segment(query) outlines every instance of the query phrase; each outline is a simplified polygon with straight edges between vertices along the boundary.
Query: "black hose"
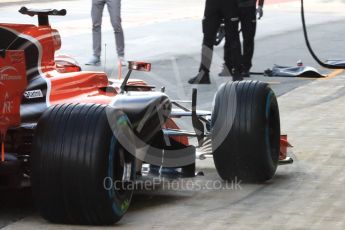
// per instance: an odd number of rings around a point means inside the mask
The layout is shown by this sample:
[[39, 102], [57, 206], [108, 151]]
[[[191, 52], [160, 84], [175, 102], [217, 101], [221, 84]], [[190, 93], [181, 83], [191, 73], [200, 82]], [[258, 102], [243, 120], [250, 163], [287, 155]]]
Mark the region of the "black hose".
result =
[[327, 64], [321, 61], [314, 52], [311, 46], [309, 41], [308, 36], [305, 19], [304, 6], [304, 0], [301, 0], [301, 13], [303, 29], [305, 39], [306, 43], [307, 46], [310, 53], [314, 59], [320, 66], [330, 69], [343, 69], [345, 68], [345, 64], [344, 66], [339, 65], [335, 65]]
[[250, 75], [265, 75], [265, 73], [263, 72], [250, 72]]

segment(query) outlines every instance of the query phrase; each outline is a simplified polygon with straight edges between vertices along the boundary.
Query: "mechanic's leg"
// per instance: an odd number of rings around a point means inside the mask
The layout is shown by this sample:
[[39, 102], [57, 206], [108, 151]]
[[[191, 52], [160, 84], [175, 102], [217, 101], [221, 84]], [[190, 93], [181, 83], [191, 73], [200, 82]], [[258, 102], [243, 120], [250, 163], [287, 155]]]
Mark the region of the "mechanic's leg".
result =
[[101, 52], [101, 46], [102, 46], [101, 42], [102, 38], [101, 31], [102, 19], [103, 11], [105, 3], [105, 0], [92, 0], [92, 7], [91, 11], [92, 23], [93, 43], [93, 55], [96, 57], [100, 58]]
[[210, 84], [209, 73], [213, 55], [213, 48], [218, 29], [221, 23], [221, 13], [219, 10], [219, 6], [212, 0], [207, 0], [205, 9], [204, 18], [202, 22], [203, 34], [204, 34], [202, 48], [201, 62], [198, 75], [188, 81], [191, 84]]
[[225, 37], [224, 53], [224, 60], [227, 64], [228, 62], [228, 66], [229, 68], [231, 67], [232, 69], [231, 60], [231, 48], [229, 39], [226, 39]]
[[125, 49], [124, 34], [121, 21], [121, 0], [107, 0], [107, 5], [112, 24], [114, 31], [116, 43], [117, 53], [118, 57], [119, 57], [123, 58], [125, 54]]
[[228, 69], [231, 69], [231, 73], [233, 77], [233, 80], [241, 80], [240, 74], [241, 64], [241, 57], [242, 57], [240, 37], [238, 32], [239, 28], [239, 10], [237, 5], [237, 1], [232, 0], [223, 2], [222, 11], [224, 18], [225, 23], [226, 41], [229, 44], [225, 48], [225, 52], [230, 54], [226, 56], [225, 62]]
[[241, 59], [242, 55], [241, 54], [241, 46], [240, 39], [238, 31], [239, 25], [239, 17], [234, 16], [232, 17], [226, 18], [225, 23], [226, 21], [225, 29], [226, 27], [226, 37], [229, 44], [226, 51], [224, 52], [229, 52], [229, 57], [228, 55], [225, 61], [226, 65], [229, 69], [232, 69], [231, 72], [233, 76], [234, 80], [242, 80], [240, 79]]
[[239, 11], [241, 12], [240, 17], [242, 30], [243, 42], [243, 58], [242, 62], [243, 68], [243, 72], [245, 72], [249, 74], [249, 71], [252, 66], [252, 60], [254, 52], [254, 44], [256, 29], [256, 8], [254, 7], [244, 7]]
[[208, 73], [210, 71], [210, 67], [212, 62], [213, 54], [214, 42], [216, 37], [217, 31], [220, 25], [221, 21], [221, 17], [218, 12], [213, 14], [205, 15], [205, 17], [203, 20], [202, 24], [204, 37], [203, 38], [202, 50], [201, 63], [199, 71], [203, 70], [204, 71]]
[[[219, 74], [219, 76], [230, 76], [233, 68], [230, 57], [231, 57], [230, 50], [230, 44], [229, 40], [225, 38], [224, 53], [224, 62], [222, 71]], [[228, 65], [226, 64], [227, 62], [228, 64]]]

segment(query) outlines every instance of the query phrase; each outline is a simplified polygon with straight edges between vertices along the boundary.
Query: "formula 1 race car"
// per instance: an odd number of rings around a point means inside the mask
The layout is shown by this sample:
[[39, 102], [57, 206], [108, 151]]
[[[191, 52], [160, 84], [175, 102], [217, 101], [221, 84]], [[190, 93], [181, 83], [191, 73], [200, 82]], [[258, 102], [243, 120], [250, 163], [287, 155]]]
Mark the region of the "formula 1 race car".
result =
[[[1, 134], [0, 187], [9, 187], [32, 186], [33, 194], [39, 213], [50, 222], [98, 225], [111, 224], [120, 220], [129, 207], [133, 191], [129, 185], [142, 175], [142, 167], [143, 163], [156, 167], [177, 169], [182, 177], [195, 177], [195, 161], [204, 154], [197, 153], [196, 146], [190, 145], [189, 138], [197, 138], [198, 145], [202, 146], [206, 139], [211, 140], [213, 158], [218, 173], [225, 182], [236, 179], [252, 182], [261, 182], [271, 179], [275, 173], [278, 165], [292, 162], [286, 154], [287, 139], [280, 136], [280, 120], [276, 96], [268, 84], [256, 81], [227, 82], [220, 86], [216, 94], [212, 112], [196, 110], [197, 90], [193, 89], [191, 110], [180, 103], [171, 99], [163, 91], [155, 91], [154, 87], [141, 80], [129, 79], [132, 71], [150, 71], [151, 64], [143, 62], [129, 62], [129, 71], [125, 78], [120, 80], [109, 80], [105, 73], [84, 71], [69, 57], [55, 57], [55, 51], [61, 48], [61, 39], [57, 30], [51, 28], [49, 24], [49, 15], [61, 16], [66, 14], [66, 10], [35, 10], [22, 7], [19, 12], [31, 16], [38, 16], [39, 25], [13, 24], [0, 24], [0, 128]], [[185, 131], [176, 124], [177, 118], [190, 116], [194, 131]]]

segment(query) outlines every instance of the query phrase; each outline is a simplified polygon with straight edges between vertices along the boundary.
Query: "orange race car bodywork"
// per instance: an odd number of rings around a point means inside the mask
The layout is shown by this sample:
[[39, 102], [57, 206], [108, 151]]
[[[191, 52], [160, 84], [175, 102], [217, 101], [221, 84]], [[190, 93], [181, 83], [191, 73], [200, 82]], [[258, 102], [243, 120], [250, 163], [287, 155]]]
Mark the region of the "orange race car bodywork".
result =
[[[18, 49], [21, 45], [25, 51], [25, 59], [29, 62], [26, 66], [28, 77], [28, 88], [32, 85], [36, 86], [25, 95], [26, 99], [36, 99], [41, 102], [46, 104], [47, 107], [58, 103], [75, 102], [108, 104], [111, 100], [111, 96], [116, 96], [115, 92], [109, 94], [100, 89], [108, 86], [109, 82], [105, 73], [99, 72], [80, 72], [80, 67], [76, 65], [72, 66], [62, 62], [60, 58], [57, 64], [55, 61], [55, 52], [61, 48], [61, 39], [57, 30], [53, 29], [49, 26], [22, 25], [12, 24], [0, 24], [0, 29], [7, 32], [7, 37], [11, 37], [10, 41], [20, 40], [14, 49]], [[11, 50], [12, 46], [7, 49]]]

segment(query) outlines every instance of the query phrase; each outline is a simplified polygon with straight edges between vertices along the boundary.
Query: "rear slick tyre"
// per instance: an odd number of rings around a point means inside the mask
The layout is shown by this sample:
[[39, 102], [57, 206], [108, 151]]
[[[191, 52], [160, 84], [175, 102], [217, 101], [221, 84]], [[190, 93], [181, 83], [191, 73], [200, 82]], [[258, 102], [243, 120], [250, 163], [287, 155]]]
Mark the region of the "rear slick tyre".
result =
[[279, 159], [280, 139], [280, 122], [278, 105], [276, 97], [274, 93], [268, 84], [256, 81], [241, 81], [239, 82], [228, 82], [221, 85], [215, 97], [214, 107], [212, 115], [211, 125], [212, 129], [212, 146], [214, 158], [214, 162], [218, 173], [222, 179], [228, 181], [263, 182], [272, 178], [276, 171]]
[[[133, 192], [132, 185], [135, 174], [135, 158], [125, 150], [114, 135], [109, 125], [107, 106], [92, 104], [85, 105], [79, 104], [69, 104], [51, 107], [43, 114], [38, 123], [33, 148], [32, 171], [32, 183], [34, 199], [39, 212], [46, 220], [57, 223], [92, 225], [108, 225], [119, 221], [126, 212], [129, 206]], [[126, 115], [119, 111], [114, 111], [122, 126], [131, 127]]]

